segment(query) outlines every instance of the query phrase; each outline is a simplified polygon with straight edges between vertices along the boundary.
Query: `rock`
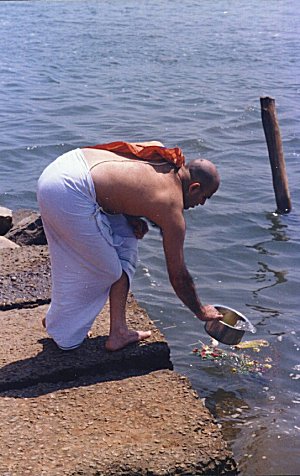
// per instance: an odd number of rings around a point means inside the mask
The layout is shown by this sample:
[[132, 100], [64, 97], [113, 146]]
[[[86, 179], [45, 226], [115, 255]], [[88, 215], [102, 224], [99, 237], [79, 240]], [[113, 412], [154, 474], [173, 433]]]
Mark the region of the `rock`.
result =
[[19, 245], [10, 240], [3, 236], [0, 236], [0, 250], [3, 249], [8, 249], [19, 248]]
[[0, 235], [4, 235], [9, 231], [12, 226], [12, 211], [9, 209], [4, 207], [0, 207]]
[[17, 210], [13, 210], [12, 215], [12, 226], [14, 227], [20, 222], [24, 219], [27, 218], [32, 215], [33, 211], [32, 209], [19, 209]]
[[45, 235], [41, 218], [38, 212], [31, 211], [31, 213], [13, 226], [6, 235], [6, 239], [7, 238], [11, 240], [20, 245], [43, 245], [47, 244], [46, 236]]

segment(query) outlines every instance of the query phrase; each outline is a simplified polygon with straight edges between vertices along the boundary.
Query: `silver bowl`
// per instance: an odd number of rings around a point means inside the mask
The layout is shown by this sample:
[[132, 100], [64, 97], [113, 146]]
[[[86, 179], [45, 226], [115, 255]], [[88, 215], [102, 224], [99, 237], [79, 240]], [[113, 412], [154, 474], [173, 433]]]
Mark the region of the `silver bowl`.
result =
[[245, 316], [239, 312], [229, 307], [222, 305], [213, 305], [224, 317], [220, 320], [207, 321], [205, 324], [205, 329], [208, 334], [215, 339], [220, 342], [224, 344], [230, 345], [234, 345], [238, 344], [241, 340], [246, 330], [251, 330], [253, 333], [253, 327], [249, 320]]

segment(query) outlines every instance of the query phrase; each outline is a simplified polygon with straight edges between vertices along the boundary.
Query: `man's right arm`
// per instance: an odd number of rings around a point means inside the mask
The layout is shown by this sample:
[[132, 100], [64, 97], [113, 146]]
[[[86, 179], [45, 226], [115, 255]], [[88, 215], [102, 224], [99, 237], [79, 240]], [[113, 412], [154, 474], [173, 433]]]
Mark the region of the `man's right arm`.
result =
[[193, 280], [185, 265], [183, 248], [185, 235], [185, 222], [182, 214], [176, 216], [172, 219], [169, 215], [168, 224], [162, 227], [163, 239], [163, 243], [167, 266], [170, 281], [175, 292], [181, 301], [201, 320], [207, 320], [220, 319], [222, 316], [214, 307], [209, 305], [203, 306], [197, 294]]

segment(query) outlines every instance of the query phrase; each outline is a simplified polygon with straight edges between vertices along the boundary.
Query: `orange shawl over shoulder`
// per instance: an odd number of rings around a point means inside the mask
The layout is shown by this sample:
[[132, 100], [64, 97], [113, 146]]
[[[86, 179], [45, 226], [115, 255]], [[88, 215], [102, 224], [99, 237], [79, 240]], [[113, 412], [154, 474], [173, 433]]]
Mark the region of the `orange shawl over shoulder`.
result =
[[146, 146], [120, 141], [113, 142], [104, 144], [100, 144], [92, 146], [88, 146], [87, 148], [106, 150], [117, 153], [123, 154], [129, 158], [150, 161], [158, 162], [162, 159], [167, 161], [179, 168], [185, 164], [185, 158], [180, 148], [179, 147], [171, 148], [167, 148], [160, 146], [152, 145], [154, 146]]

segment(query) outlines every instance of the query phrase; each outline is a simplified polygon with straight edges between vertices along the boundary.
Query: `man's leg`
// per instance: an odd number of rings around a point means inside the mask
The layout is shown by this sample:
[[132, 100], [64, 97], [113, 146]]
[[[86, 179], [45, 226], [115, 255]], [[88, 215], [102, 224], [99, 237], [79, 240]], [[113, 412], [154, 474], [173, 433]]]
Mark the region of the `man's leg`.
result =
[[112, 351], [118, 350], [129, 344], [149, 338], [151, 334], [151, 331], [136, 331], [128, 329], [126, 322], [126, 305], [129, 288], [128, 278], [125, 272], [123, 272], [121, 278], [112, 285], [110, 291], [110, 334], [106, 342], [105, 346], [107, 350]]

